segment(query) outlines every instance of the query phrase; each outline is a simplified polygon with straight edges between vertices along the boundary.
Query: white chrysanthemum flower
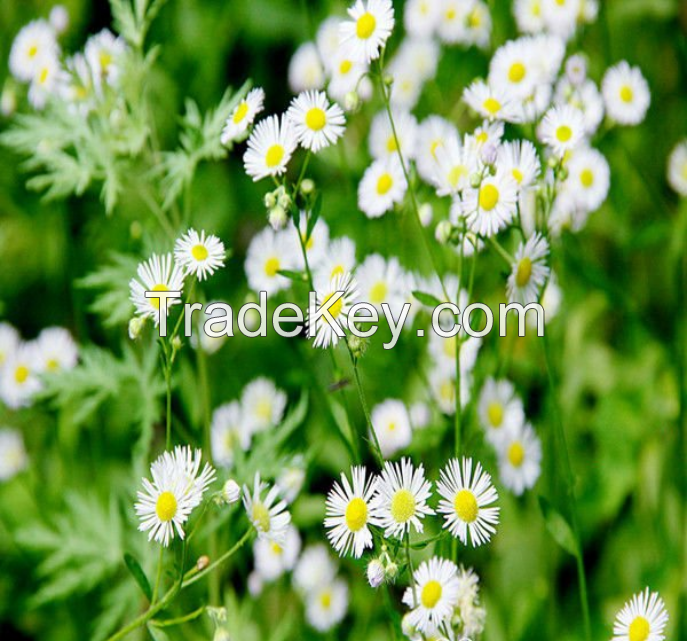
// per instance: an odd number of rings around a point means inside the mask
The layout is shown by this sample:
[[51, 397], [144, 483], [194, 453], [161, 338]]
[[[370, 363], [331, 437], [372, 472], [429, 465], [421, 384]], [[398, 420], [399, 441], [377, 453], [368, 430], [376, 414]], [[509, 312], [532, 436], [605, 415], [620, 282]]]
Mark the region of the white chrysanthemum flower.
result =
[[0, 368], [2, 368], [3, 364], [8, 361], [11, 356], [16, 350], [20, 344], [21, 340], [19, 333], [12, 325], [6, 322], [0, 322]]
[[530, 141], [526, 140], [516, 140], [518, 141], [504, 142], [498, 147], [498, 154], [497, 165], [508, 171], [512, 176], [516, 182], [520, 190], [533, 186], [541, 171], [540, 162], [536, 149]]
[[225, 255], [225, 246], [214, 234], [206, 236], [206, 232], [202, 230], [200, 234], [194, 229], [189, 229], [187, 233], [175, 242], [174, 254], [176, 263], [184, 268], [187, 275], [194, 274], [200, 281], [204, 280], [218, 269], [224, 267]]
[[76, 365], [78, 358], [78, 350], [77, 346], [68, 330], [57, 327], [50, 327], [42, 330], [37, 339], [37, 353], [39, 361], [38, 367], [41, 371], [50, 372], [64, 371], [72, 368]]
[[398, 158], [398, 144], [402, 157], [406, 160], [413, 158], [415, 153], [418, 124], [416, 118], [408, 112], [397, 109], [393, 109], [392, 118], [395, 125], [394, 132], [387, 111], [378, 112], [372, 120], [368, 140], [370, 153], [376, 159], [383, 159], [391, 157]]
[[543, 14], [543, 18], [546, 29], [549, 33], [554, 34], [566, 40], [570, 39], [576, 31], [577, 21], [580, 12], [581, 0], [543, 0], [542, 8]]
[[407, 408], [401, 400], [388, 399], [373, 407], [371, 414], [371, 422], [383, 456], [387, 459], [410, 444], [412, 439], [412, 431]]
[[391, 34], [394, 26], [394, 13], [391, 0], [356, 0], [355, 4], [348, 9], [350, 19], [342, 22], [340, 28], [341, 43], [349, 53], [354, 60], [367, 64], [379, 57], [380, 51]]
[[332, 73], [334, 62], [340, 50], [340, 26], [343, 18], [336, 16], [329, 16], [321, 22], [318, 28], [316, 36], [316, 45], [320, 58], [325, 66], [328, 74]]
[[422, 520], [425, 516], [434, 514], [432, 508], [426, 504], [431, 495], [431, 483], [424, 477], [424, 468], [422, 464], [415, 469], [410, 459], [404, 457], [400, 462], [394, 463], [387, 461], [375, 484], [375, 494], [371, 503], [371, 508], [380, 525], [385, 530], [384, 534], [385, 538], [394, 537], [400, 539], [410, 532], [412, 525], [417, 533], [422, 532], [424, 528]]
[[336, 567], [332, 560], [327, 547], [321, 543], [313, 544], [305, 548], [300, 557], [293, 572], [293, 583], [296, 589], [303, 595], [309, 594], [321, 587], [331, 584], [335, 577], [336, 573]]
[[509, 41], [497, 49], [491, 61], [488, 80], [491, 86], [504, 92], [508, 95], [522, 100], [531, 95], [538, 83], [545, 81], [539, 71], [534, 49], [529, 38], [521, 38], [521, 39]]
[[436, 193], [440, 196], [455, 196], [470, 186], [471, 175], [479, 169], [479, 157], [472, 148], [462, 145], [458, 136], [454, 135], [444, 141], [443, 145], [438, 147], [434, 153], [435, 161], [431, 181], [436, 188]]
[[297, 530], [291, 523], [286, 529], [284, 541], [280, 543], [263, 538], [256, 539], [253, 546], [255, 569], [263, 581], [268, 582], [274, 581], [285, 573], [293, 569], [297, 561], [301, 547], [301, 539]]
[[38, 62], [35, 73], [30, 84], [28, 95], [29, 100], [33, 107], [38, 110], [43, 109], [50, 97], [61, 93], [66, 77], [65, 73], [61, 66], [59, 59], [55, 56], [46, 55]]
[[668, 182], [674, 191], [679, 195], [685, 197], [687, 196], [687, 147], [686, 140], [676, 144], [671, 153], [668, 159], [667, 172], [667, 178]]
[[[253, 492], [246, 484], [243, 488], [243, 503], [249, 520], [256, 530], [260, 539], [266, 539], [280, 544], [284, 542], [288, 527], [292, 519], [285, 501], [279, 498], [279, 489], [275, 486], [270, 487], [267, 483], [261, 482], [260, 473], [256, 472], [254, 480]], [[268, 488], [266, 496], [262, 499], [262, 493]]]
[[552, 149], [555, 154], [560, 157], [577, 146], [583, 138], [585, 133], [584, 118], [581, 111], [570, 105], [561, 105], [550, 108], [545, 114], [538, 128], [539, 138]]
[[498, 499], [497, 492], [492, 484], [490, 475], [482, 469], [481, 463], [477, 463], [474, 471], [472, 459], [463, 457], [461, 462], [452, 458], [440, 473], [440, 479], [436, 484], [438, 493], [443, 497], [438, 506], [438, 513], [443, 514], [445, 519], [444, 527], [448, 528], [452, 535], [459, 538], [465, 545], [469, 540], [474, 547], [487, 543], [496, 531], [499, 515], [499, 507], [488, 507]]
[[347, 584], [339, 578], [330, 583], [322, 585], [306, 595], [306, 619], [309, 625], [320, 632], [326, 632], [342, 621], [346, 614], [349, 600]]
[[461, 621], [462, 627], [462, 634], [466, 637], [473, 637], [482, 633], [485, 625], [486, 611], [481, 605], [479, 597], [479, 578], [472, 568], [467, 569], [460, 567], [458, 571], [459, 589], [459, 596], [457, 600], [456, 611]]
[[472, 133], [464, 136], [463, 145], [468, 148], [473, 150], [475, 153], [479, 153], [482, 147], [488, 143], [497, 147], [501, 142], [502, 137], [504, 133], [504, 123], [500, 121], [491, 122], [485, 121], [475, 129]]
[[483, 80], [476, 80], [468, 87], [463, 91], [463, 100], [478, 114], [483, 118], [490, 121], [495, 120], [501, 120], [509, 122], [514, 121], [517, 117], [518, 112], [515, 108], [515, 103], [508, 95], [504, 89], [497, 89], [492, 87]]
[[517, 182], [512, 175], [499, 166], [495, 175], [486, 175], [477, 189], [466, 189], [463, 207], [469, 229], [478, 235], [489, 237], [495, 235], [512, 221], [516, 213], [518, 194]]
[[192, 451], [189, 446], [177, 446], [173, 452], [165, 452], [152, 463], [150, 469], [152, 480], [142, 479], [143, 489], [137, 492], [138, 500], [134, 507], [141, 522], [138, 529], [143, 532], [148, 531], [148, 541], [155, 540], [167, 547], [176, 534], [183, 540], [185, 535], [183, 527], [193, 509], [201, 503], [204, 492], [216, 476], [212, 466], [206, 464], [200, 474], [201, 450]]
[[122, 70], [122, 57], [128, 48], [121, 37], [117, 37], [107, 29], [103, 30], [89, 38], [84, 47], [84, 55], [90, 68], [96, 91], [100, 94], [105, 84], [113, 87], [117, 86]]
[[[357, 282], [350, 274], [345, 272], [332, 278], [327, 287], [316, 292], [316, 310], [325, 305], [334, 323], [344, 331], [347, 326], [347, 316], [358, 295]], [[307, 323], [310, 337], [315, 331], [314, 348], [327, 348], [338, 343], [341, 338], [325, 316], [318, 317], [316, 321], [316, 329], [311, 328], [314, 323], [309, 312]], [[343, 293], [334, 303], [328, 303], [339, 292]]]
[[161, 312], [167, 316], [170, 307], [181, 302], [180, 298], [167, 298], [166, 303], [161, 310], [161, 299], [154, 297], [148, 298], [144, 295], [146, 291], [183, 291], [184, 277], [182, 269], [173, 259], [172, 254], [168, 253], [161, 256], [155, 254], [148, 260], [139, 264], [137, 271], [138, 278], [130, 279], [130, 299], [135, 306], [138, 315], [152, 318], [156, 326], [159, 324]]
[[379, 525], [371, 509], [371, 502], [374, 492], [373, 478], [367, 478], [367, 471], [363, 466], [351, 467], [351, 484], [345, 474], [341, 474], [341, 486], [336, 482], [330, 491], [326, 500], [326, 515], [324, 523], [330, 543], [341, 557], [350, 553], [355, 558], [360, 558], [365, 549], [373, 546], [373, 537], [368, 525]]
[[457, 148], [462, 147], [457, 130], [449, 121], [439, 115], [431, 115], [421, 122], [417, 129], [415, 157], [417, 169], [420, 175], [426, 182], [433, 183], [440, 151], [453, 140], [457, 140]]
[[520, 243], [516, 253], [512, 271], [507, 281], [507, 295], [509, 302], [516, 302], [523, 305], [533, 302], [538, 302], [540, 292], [548, 277], [550, 269], [547, 263], [547, 257], [549, 253], [548, 241], [539, 233], [533, 233], [525, 243]]
[[542, 453], [541, 442], [532, 426], [528, 423], [521, 423], [516, 428], [507, 429], [498, 452], [500, 468], [500, 479], [504, 486], [519, 496], [527, 489], [532, 489], [540, 475]]
[[522, 401], [516, 393], [513, 384], [507, 380], [496, 380], [489, 377], [485, 382], [480, 392], [478, 404], [478, 416], [488, 441], [497, 448], [503, 444], [506, 432], [511, 429], [515, 429], [524, 423], [524, 411]]
[[67, 8], [63, 5], [59, 4], [52, 7], [49, 14], [49, 22], [57, 34], [63, 34], [67, 29], [69, 25], [69, 14]]
[[556, 103], [565, 103], [570, 105], [581, 111], [584, 118], [584, 126], [586, 135], [591, 136], [596, 132], [604, 116], [604, 101], [595, 83], [591, 80], [585, 80], [580, 86], [572, 86], [563, 78], [556, 86], [554, 101]]
[[519, 31], [523, 33], [535, 33], [543, 31], [545, 27], [545, 23], [543, 17], [543, 0], [516, 0], [513, 4], [513, 12]]
[[299, 262], [297, 247], [291, 231], [286, 230], [275, 232], [269, 226], [253, 237], [248, 248], [244, 267], [249, 286], [253, 290], [257, 292], [265, 291], [269, 297], [290, 286], [291, 282], [288, 278], [278, 273], [282, 270], [290, 270], [297, 266]]
[[407, 184], [402, 166], [397, 157], [391, 156], [386, 159], [375, 160], [366, 170], [358, 187], [358, 208], [369, 218], [378, 218], [403, 201], [407, 190]]
[[314, 283], [317, 289], [322, 289], [327, 286], [333, 278], [344, 275], [346, 273], [353, 273], [356, 265], [356, 248], [354, 242], [348, 237], [340, 237], [330, 241], [322, 258], [314, 271]]
[[430, 405], [422, 401], [418, 401], [411, 405], [409, 411], [410, 422], [413, 430], [422, 430], [430, 425], [432, 414]]
[[241, 402], [243, 420], [246, 430], [252, 435], [269, 429], [278, 425], [283, 417], [287, 401], [287, 395], [281, 390], [277, 388], [274, 382], [264, 377], [258, 377], [246, 385], [242, 391]]
[[390, 97], [391, 103], [395, 109], [408, 112], [417, 104], [424, 82], [434, 77], [436, 73], [440, 52], [439, 44], [431, 38], [407, 38], [402, 42], [387, 69], [393, 80]]
[[262, 112], [264, 107], [265, 93], [262, 88], [254, 88], [239, 102], [227, 119], [221, 134], [220, 140], [223, 145], [229, 145], [230, 143], [241, 139], [253, 123], [257, 115]]
[[368, 100], [372, 96], [373, 86], [370, 79], [364, 76], [368, 70], [367, 66], [354, 60], [340, 47], [332, 62], [330, 82], [327, 91], [330, 96], [340, 104], [346, 106], [348, 93], [356, 92], [360, 100]]
[[43, 387], [38, 375], [42, 370], [42, 362], [36, 340], [28, 343], [21, 343], [8, 355], [0, 373], [0, 397], [7, 406], [13, 409], [29, 406], [32, 397]]
[[[326, 259], [329, 248], [330, 235], [328, 226], [323, 218], [319, 218], [311, 230], [310, 234], [307, 239], [308, 225], [309, 220], [305, 211], [299, 211], [299, 233], [305, 249], [310, 268], [313, 271], [317, 270], [322, 262]], [[299, 248], [298, 264], [300, 269], [305, 269], [305, 265], [301, 251]]]
[[450, 560], [434, 557], [421, 563], [414, 573], [412, 586], [405, 590], [402, 600], [411, 610], [408, 623], [427, 635], [438, 629], [451, 619], [454, 609], [460, 595], [460, 585], [457, 566]]
[[36, 20], [29, 23], [22, 28], [13, 41], [9, 57], [9, 69], [13, 76], [21, 82], [29, 82], [33, 80], [42, 61], [46, 59], [57, 59], [59, 52], [54, 30], [49, 23], [44, 20]]
[[375, 306], [378, 310], [382, 310], [381, 306], [384, 302], [388, 304], [395, 317], [398, 317], [406, 298], [406, 293], [403, 288], [404, 282], [404, 272], [397, 258], [393, 257], [387, 260], [378, 254], [370, 254], [361, 264], [357, 270], [357, 278], [359, 285], [359, 301], [369, 303]]
[[568, 176], [563, 187], [564, 192], [571, 198], [574, 206], [589, 212], [597, 210], [604, 202], [608, 194], [610, 183], [610, 169], [607, 161], [603, 155], [595, 149], [583, 145], [574, 150], [566, 162]]
[[[440, 411], [444, 414], [450, 416], [455, 414], [456, 408], [456, 394], [457, 382], [455, 369], [437, 367], [432, 370], [429, 377], [430, 392]], [[472, 370], [461, 371], [460, 390], [460, 405], [463, 410], [469, 401], [473, 375]], [[480, 339], [476, 339], [478, 345], [480, 348]]]
[[309, 90], [319, 90], [323, 88], [326, 80], [322, 62], [316, 46], [313, 42], [305, 42], [295, 52], [290, 61], [288, 69], [288, 83], [291, 90], [294, 94]]
[[614, 627], [614, 636], [612, 641], [665, 641], [664, 630], [669, 618], [664, 602], [657, 592], [651, 593], [648, 587], [644, 591], [637, 594], [629, 601], [617, 615]]
[[481, 47], [487, 46], [490, 37], [491, 23], [490, 14], [485, 4], [477, 0], [437, 0], [441, 6], [440, 14], [437, 27], [438, 34], [442, 42], [449, 44], [475, 45]]
[[[429, 351], [434, 367], [450, 373], [455, 374], [456, 366], [456, 352], [458, 341], [459, 345], [460, 368], [462, 376], [470, 374], [475, 364], [482, 341], [479, 337], [467, 337], [462, 329], [458, 334], [452, 337], [442, 337], [434, 332], [430, 333]], [[467, 293], [463, 290], [459, 305], [460, 309], [464, 309], [467, 304]]]
[[288, 163], [298, 144], [297, 136], [292, 124], [284, 115], [280, 118], [274, 115], [259, 122], [252, 131], [248, 141], [248, 147], [243, 156], [245, 171], [255, 182], [268, 176], [279, 176], [286, 172]]
[[315, 152], [333, 144], [342, 136], [345, 130], [345, 118], [341, 108], [336, 104], [329, 104], [325, 92], [307, 91], [301, 93], [293, 99], [286, 115], [292, 123], [301, 146]]
[[390, 95], [390, 101], [393, 108], [407, 111], [413, 109], [416, 105], [421, 95], [423, 84], [423, 80], [416, 71], [407, 64], [407, 61], [401, 61], [396, 58], [388, 67], [387, 72], [392, 80]]
[[488, 47], [490, 43], [490, 36], [492, 28], [492, 21], [490, 11], [486, 3], [479, 0], [468, 0], [465, 5], [467, 10], [465, 40], [467, 45], [471, 46], [473, 45], [484, 49]]
[[10, 428], [0, 428], [0, 481], [8, 481], [25, 469], [28, 465], [28, 460], [22, 435], [20, 431]]
[[90, 112], [96, 106], [96, 93], [91, 71], [84, 55], [79, 52], [67, 59], [65, 64], [66, 70], [59, 89], [62, 97], [68, 104], [71, 111], [84, 115]]
[[211, 421], [211, 446], [212, 458], [216, 465], [227, 468], [232, 467], [238, 447], [245, 452], [249, 449], [251, 441], [251, 434], [244, 422], [240, 403], [236, 400], [220, 406], [214, 410]]
[[297, 454], [288, 465], [283, 468], [276, 480], [276, 484], [280, 491], [282, 496], [289, 504], [293, 503], [301, 491], [306, 479], [305, 461], [303, 456]]
[[648, 84], [638, 67], [631, 67], [625, 60], [607, 70], [603, 78], [601, 87], [607, 115], [615, 122], [622, 125], [636, 125], [643, 121], [649, 106], [651, 97]]
[[426, 38], [433, 36], [438, 24], [442, 7], [442, 3], [437, 0], [408, 0], [404, 6], [404, 22], [405, 30], [409, 35], [417, 37]]

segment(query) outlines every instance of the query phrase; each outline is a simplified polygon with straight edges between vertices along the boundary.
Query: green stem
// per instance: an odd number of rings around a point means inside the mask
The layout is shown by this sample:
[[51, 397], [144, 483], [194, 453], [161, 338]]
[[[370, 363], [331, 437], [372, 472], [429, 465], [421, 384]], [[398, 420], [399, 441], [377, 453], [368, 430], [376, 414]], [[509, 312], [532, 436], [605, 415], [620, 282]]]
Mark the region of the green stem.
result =
[[193, 584], [221, 565], [240, 549], [248, 540], [251, 536], [253, 532], [253, 528], [249, 528], [238, 542], [220, 557], [209, 565], [205, 569], [198, 571], [195, 567], [185, 574], [181, 586], [182, 590], [183, 589]]
[[416, 586], [414, 580], [414, 571], [412, 559], [411, 555], [410, 534], [407, 530], [405, 537], [405, 550], [407, 562], [407, 567], [409, 578], [410, 585], [412, 588], [413, 606], [416, 607], [418, 602], [416, 590]]
[[185, 615], [171, 619], [160, 621], [154, 619], [150, 621], [150, 624], [159, 628], [175, 626], [198, 618], [205, 611], [207, 606], [204, 605], [196, 610], [186, 615]]
[[152, 594], [152, 598], [151, 605], [153, 605], [157, 602], [159, 591], [162, 573], [164, 548], [161, 544], [160, 549], [158, 563], [156, 575], [155, 586]]
[[493, 235], [487, 239], [493, 248], [505, 261], [511, 268], [513, 264], [513, 259], [510, 255], [497, 241]]

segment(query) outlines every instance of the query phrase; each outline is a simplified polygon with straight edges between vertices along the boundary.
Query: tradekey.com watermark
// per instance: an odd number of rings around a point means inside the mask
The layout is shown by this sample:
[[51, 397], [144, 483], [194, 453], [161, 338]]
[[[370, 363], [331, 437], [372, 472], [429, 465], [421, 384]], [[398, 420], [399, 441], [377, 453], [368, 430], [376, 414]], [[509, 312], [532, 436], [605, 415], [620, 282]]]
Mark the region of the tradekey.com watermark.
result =
[[[358, 302], [351, 306], [344, 319], [334, 318], [330, 312], [346, 292], [340, 291], [336, 292], [319, 306], [316, 292], [310, 291], [307, 314], [295, 303], [282, 303], [273, 310], [271, 323], [275, 332], [282, 337], [290, 338], [305, 334], [310, 338], [315, 338], [318, 332], [319, 323], [327, 323], [338, 338], [344, 338], [347, 331], [353, 335], [362, 338], [372, 337], [378, 330], [381, 319], [377, 306], [366, 302]], [[195, 312], [202, 312], [205, 317], [202, 327], [205, 334], [212, 338], [233, 337], [235, 328], [243, 335], [249, 337], [266, 337], [268, 324], [267, 292], [259, 292], [259, 302], [247, 302], [238, 309], [235, 327], [233, 309], [229, 304], [218, 302], [206, 303], [185, 303], [184, 308], [184, 335], [191, 338]], [[492, 309], [487, 305], [479, 302], [468, 305], [462, 311], [456, 304], [445, 302], [434, 305], [431, 317], [431, 330], [443, 338], [451, 338], [463, 330], [468, 335], [474, 337], [484, 337], [492, 331], [495, 324]], [[544, 335], [545, 315], [543, 307], [537, 303], [521, 304], [515, 302], [508, 304], [500, 304], [498, 324], [500, 337], [505, 337], [508, 313], [514, 312], [518, 319], [518, 333], [522, 338], [526, 332], [527, 313], [532, 312], [531, 320], [539, 337]], [[411, 303], [405, 303], [397, 316], [386, 302], [379, 305], [390, 329], [391, 339], [382, 345], [386, 351], [396, 346], [411, 310]], [[181, 291], [145, 291], [145, 297], [151, 299], [158, 299], [158, 309], [164, 309], [169, 300], [180, 299]], [[159, 332], [160, 337], [167, 337], [167, 315], [160, 313]], [[471, 323], [474, 312], [484, 315], [485, 324], [477, 330]], [[257, 326], [255, 322], [247, 323], [248, 312], [257, 312], [260, 320]], [[448, 312], [460, 322], [447, 323]], [[423, 337], [426, 331], [418, 328], [416, 336]], [[445, 313], [443, 323], [440, 315]]]

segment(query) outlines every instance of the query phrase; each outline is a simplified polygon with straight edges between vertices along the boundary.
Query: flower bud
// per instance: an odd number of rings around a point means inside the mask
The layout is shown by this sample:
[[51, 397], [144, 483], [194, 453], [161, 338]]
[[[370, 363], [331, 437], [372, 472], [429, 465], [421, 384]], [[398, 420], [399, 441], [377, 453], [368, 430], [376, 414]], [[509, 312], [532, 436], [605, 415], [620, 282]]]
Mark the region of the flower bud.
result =
[[360, 97], [356, 91], [351, 91], [346, 94], [344, 102], [344, 107], [346, 111], [355, 111], [360, 105]]
[[264, 203], [265, 207], [269, 210], [275, 207], [277, 203], [277, 198], [276, 193], [273, 191], [265, 194], [264, 197]]
[[65, 32], [69, 25], [69, 15], [67, 9], [62, 5], [56, 5], [50, 10], [49, 19], [50, 24], [58, 35], [59, 35]]
[[482, 181], [482, 177], [480, 173], [476, 172], [471, 174], [470, 179], [470, 186], [475, 189], [478, 189], [480, 186]]
[[214, 634], [213, 641], [231, 641], [231, 637], [229, 631], [223, 628], [217, 628]]
[[452, 235], [453, 229], [452, 225], [449, 221], [445, 220], [438, 223], [435, 229], [435, 238], [438, 243], [442, 245], [448, 244]]
[[399, 569], [398, 565], [394, 562], [390, 560], [385, 567], [385, 575], [387, 580], [392, 582], [396, 579], [398, 575]]
[[365, 338], [356, 336], [350, 333], [347, 337], [347, 341], [350, 349], [352, 353], [355, 358], [360, 358], [364, 355], [366, 350], [368, 346], [368, 342]]
[[171, 342], [172, 347], [174, 352], [176, 352], [180, 350], [182, 346], [182, 342], [179, 336], [174, 336], [174, 337]]
[[146, 317], [140, 317], [136, 316], [131, 318], [128, 325], [128, 335], [131, 340], [137, 340], [139, 337], [146, 323]]
[[390, 74], [384, 74], [383, 79], [383, 83], [388, 87], [392, 86], [393, 82], [394, 84], [394, 79], [392, 75]]
[[222, 494], [224, 501], [229, 505], [233, 504], [239, 500], [241, 491], [240, 487], [234, 479], [228, 479], [225, 483], [223, 487]]
[[372, 559], [367, 566], [367, 579], [371, 588], [378, 588], [382, 584], [385, 579], [385, 569], [382, 563], [377, 559]]
[[207, 555], [203, 555], [197, 559], [196, 567], [197, 571], [201, 571], [205, 569], [209, 566], [210, 562], [210, 558]]
[[307, 196], [314, 192], [315, 187], [315, 183], [312, 179], [306, 178], [301, 181], [300, 190], [303, 195]]
[[569, 82], [574, 86], [580, 86], [586, 80], [587, 70], [587, 66], [586, 61], [583, 55], [577, 54], [568, 58], [565, 65], [566, 76]]
[[433, 209], [430, 203], [422, 203], [419, 207], [419, 217], [421, 222], [424, 227], [428, 227], [432, 221], [433, 217]]
[[227, 621], [227, 610], [225, 607], [221, 607], [207, 606], [206, 612], [216, 626], [223, 624]]
[[12, 116], [16, 110], [17, 104], [17, 98], [14, 84], [11, 80], [7, 80], [3, 88], [2, 93], [0, 96], [0, 113], [6, 117]]
[[491, 142], [486, 142], [481, 148], [480, 152], [480, 156], [481, 160], [484, 165], [493, 166], [497, 160], [497, 146]]
[[268, 220], [271, 227], [276, 231], [283, 229], [286, 225], [288, 219], [286, 210], [282, 207], [278, 205], [269, 210]]

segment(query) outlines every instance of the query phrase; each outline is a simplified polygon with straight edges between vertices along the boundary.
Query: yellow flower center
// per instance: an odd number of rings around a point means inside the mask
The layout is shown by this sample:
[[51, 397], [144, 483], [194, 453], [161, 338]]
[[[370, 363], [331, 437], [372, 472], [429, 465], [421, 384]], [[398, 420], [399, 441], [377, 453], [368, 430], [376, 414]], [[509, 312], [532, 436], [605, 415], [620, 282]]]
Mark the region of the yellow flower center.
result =
[[51, 358], [46, 361], [46, 368], [50, 371], [55, 371], [59, 369], [59, 364], [58, 360], [54, 358]]
[[326, 590], [327, 591], [322, 592], [320, 596], [320, 602], [322, 607], [326, 610], [330, 608], [332, 600], [332, 596], [331, 592]]
[[532, 274], [532, 262], [530, 258], [524, 256], [519, 262], [517, 266], [517, 270], [515, 280], [518, 287], [522, 287], [526, 286], [530, 279]]
[[476, 135], [476, 141], [481, 144], [485, 143], [488, 139], [488, 133], [484, 131]]
[[379, 178], [377, 182], [376, 190], [379, 195], [383, 196], [389, 192], [393, 185], [393, 181], [392, 176], [388, 173], [383, 173]]
[[412, 493], [407, 489], [398, 489], [392, 497], [390, 512], [393, 519], [398, 523], [406, 523], [415, 514], [416, 506], [416, 502]]
[[572, 135], [572, 129], [567, 125], [562, 125], [557, 128], [555, 133], [557, 140], [563, 143], [569, 141]]
[[501, 426], [503, 421], [504, 414], [504, 410], [502, 404], [494, 401], [489, 404], [487, 410], [488, 421], [492, 427], [497, 428]]
[[159, 519], [164, 522], [168, 522], [173, 519], [177, 511], [177, 501], [174, 495], [168, 491], [164, 491], [159, 496], [156, 503], [156, 513]]
[[594, 181], [594, 176], [593, 172], [589, 169], [584, 169], [580, 175], [580, 180], [583, 186], [587, 188], [591, 187]]
[[284, 156], [284, 150], [283, 146], [278, 144], [273, 144], [268, 150], [266, 154], [265, 160], [267, 168], [273, 168], [279, 165], [282, 160]]
[[475, 497], [473, 493], [466, 489], [462, 489], [456, 494], [454, 502], [454, 508], [457, 515], [463, 522], [470, 523], [475, 521], [478, 515], [479, 508]]
[[632, 102], [633, 98], [633, 91], [631, 87], [625, 84], [620, 90], [620, 97], [623, 102], [628, 103]]
[[257, 403], [255, 413], [257, 417], [263, 420], [269, 420], [272, 416], [272, 402], [268, 399], [263, 399]]
[[[333, 318], [337, 319], [341, 313], [343, 305], [343, 297], [341, 297], [333, 303], [327, 306], [328, 311]], [[327, 305], [328, 301], [334, 296], [334, 293], [331, 293], [326, 296], [324, 300], [323, 305]]]
[[238, 125], [246, 116], [248, 112], [249, 108], [248, 104], [245, 100], [238, 105], [236, 109], [233, 118], [233, 122]]
[[426, 608], [431, 609], [435, 607], [442, 595], [442, 586], [437, 580], [429, 580], [424, 586], [421, 592], [420, 600], [422, 605]]
[[[152, 307], [159, 311], [160, 307], [160, 299], [156, 297], [148, 298]], [[164, 284], [157, 284], [149, 291], [169, 291], [169, 288]]]
[[448, 380], [443, 382], [439, 390], [439, 394], [442, 399], [449, 403], [454, 403], [455, 395], [455, 387], [453, 381]]
[[393, 432], [396, 430], [397, 426], [395, 422], [394, 421], [390, 421], [387, 426], [387, 428], [389, 432]]
[[445, 355], [449, 358], [455, 358], [456, 354], [456, 349], [458, 337], [454, 335], [453, 337], [445, 338], [443, 344], [443, 351]]
[[376, 19], [370, 12], [366, 12], [359, 17], [356, 24], [356, 31], [358, 39], [367, 39], [371, 37], [376, 27]]
[[524, 65], [520, 62], [514, 62], [510, 67], [508, 71], [508, 78], [511, 82], [516, 83], [520, 82], [524, 77], [526, 73], [526, 69]]
[[432, 141], [430, 149], [431, 156], [435, 159], [436, 157], [437, 148], [443, 146], [443, 141], [439, 139], [435, 139], [437, 140]]
[[252, 521], [255, 525], [257, 529], [263, 532], [268, 532], [270, 529], [270, 515], [268, 510], [264, 504], [260, 502], [258, 502], [253, 505], [252, 512]]
[[519, 169], [516, 168], [512, 169], [512, 174], [514, 178], [520, 186], [522, 182], [524, 177], [522, 172]]
[[339, 70], [341, 75], [345, 75], [349, 73], [351, 71], [353, 64], [350, 60], [343, 60], [340, 64]]
[[507, 453], [509, 462], [515, 467], [520, 467], [524, 461], [525, 453], [524, 449], [521, 443], [515, 440], [510, 446]]
[[466, 176], [467, 170], [465, 166], [461, 165], [453, 166], [448, 175], [448, 180], [449, 184], [453, 187], [457, 187], [462, 177]]
[[39, 84], [41, 84], [41, 85], [45, 84], [48, 78], [49, 72], [49, 68], [47, 67], [43, 67], [40, 72], [38, 79]]
[[332, 270], [330, 276], [331, 280], [337, 276], [344, 274], [344, 267], [341, 265], [336, 265]]
[[283, 548], [277, 543], [273, 542], [271, 545], [271, 550], [275, 555], [280, 556], [281, 556], [283, 552]]
[[28, 49], [27, 54], [30, 59], [33, 59], [37, 54], [39, 49], [37, 44], [33, 43]]
[[495, 208], [499, 199], [499, 191], [493, 184], [487, 184], [480, 189], [479, 198], [479, 204], [482, 209], [486, 211], [490, 211]]
[[24, 365], [20, 365], [16, 367], [14, 374], [15, 381], [19, 384], [22, 384], [26, 382], [29, 376], [30, 372], [29, 368]]
[[484, 109], [490, 113], [490, 114], [494, 115], [501, 109], [501, 105], [499, 101], [494, 98], [490, 97], [484, 101], [483, 105]]
[[198, 244], [193, 246], [191, 250], [191, 254], [196, 261], [205, 261], [208, 257], [209, 253], [206, 247], [202, 244]]
[[363, 528], [366, 524], [368, 515], [368, 509], [364, 499], [357, 497], [351, 500], [346, 508], [345, 517], [346, 524], [349, 530], [353, 532], [357, 532]]
[[106, 71], [112, 62], [113, 56], [109, 52], [105, 51], [101, 51], [99, 58], [100, 65], [102, 70]]
[[370, 302], [374, 304], [381, 304], [385, 299], [387, 295], [388, 290], [387, 285], [384, 281], [379, 281], [371, 287], [370, 292]]
[[397, 142], [394, 135], [392, 135], [388, 138], [386, 146], [389, 153], [394, 153], [398, 150]]
[[476, 29], [480, 27], [482, 23], [482, 18], [480, 9], [477, 7], [473, 9], [468, 18], [468, 26], [472, 29]]
[[629, 628], [629, 641], [647, 641], [650, 633], [650, 625], [647, 619], [641, 616], [637, 616], [632, 622]]
[[314, 131], [320, 131], [326, 126], [326, 114], [323, 109], [317, 107], [313, 107], [306, 113], [306, 124], [308, 128]]
[[267, 276], [271, 277], [275, 277], [277, 273], [280, 269], [280, 262], [278, 258], [274, 257], [269, 257], [265, 264], [264, 269]]
[[455, 19], [457, 13], [455, 9], [454, 8], [450, 8], [446, 11], [445, 15], [447, 20], [451, 21]]

